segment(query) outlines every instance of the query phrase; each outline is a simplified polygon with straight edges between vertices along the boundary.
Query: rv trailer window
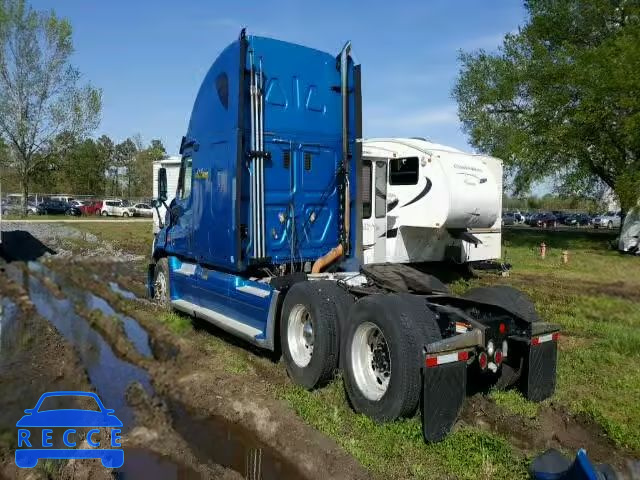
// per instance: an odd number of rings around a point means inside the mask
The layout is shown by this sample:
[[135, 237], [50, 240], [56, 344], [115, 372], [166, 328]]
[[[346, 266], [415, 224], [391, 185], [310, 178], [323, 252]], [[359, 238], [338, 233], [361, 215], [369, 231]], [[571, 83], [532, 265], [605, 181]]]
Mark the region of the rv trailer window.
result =
[[372, 178], [372, 165], [370, 160], [364, 160], [362, 168], [362, 213], [363, 219], [367, 219], [371, 217], [372, 211], [372, 198], [371, 194]]
[[418, 183], [419, 171], [419, 161], [417, 157], [411, 157], [407, 158], [390, 159], [390, 166], [389, 181], [390, 185], [415, 185]]
[[177, 196], [182, 199], [185, 199], [189, 197], [191, 192], [192, 178], [192, 161], [191, 157], [183, 157], [182, 161], [181, 170], [179, 175]]
[[216, 80], [216, 88], [220, 102], [225, 107], [223, 108], [228, 109], [229, 98], [229, 91], [228, 78], [227, 74], [223, 72], [223, 73], [219, 74]]

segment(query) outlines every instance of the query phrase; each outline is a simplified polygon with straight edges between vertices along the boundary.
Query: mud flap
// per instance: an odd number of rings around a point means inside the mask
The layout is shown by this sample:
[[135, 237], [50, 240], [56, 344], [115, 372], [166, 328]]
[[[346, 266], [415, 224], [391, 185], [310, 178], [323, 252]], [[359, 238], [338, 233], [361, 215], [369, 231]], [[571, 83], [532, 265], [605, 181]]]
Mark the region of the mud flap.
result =
[[466, 395], [467, 367], [466, 362], [457, 362], [434, 367], [423, 367], [423, 392], [421, 405], [423, 435], [425, 442], [438, 442], [446, 436], [456, 421]]
[[550, 341], [530, 346], [525, 351], [525, 356], [524, 369], [520, 378], [519, 388], [524, 396], [530, 401], [539, 402], [553, 395], [556, 383], [557, 345], [557, 341]]

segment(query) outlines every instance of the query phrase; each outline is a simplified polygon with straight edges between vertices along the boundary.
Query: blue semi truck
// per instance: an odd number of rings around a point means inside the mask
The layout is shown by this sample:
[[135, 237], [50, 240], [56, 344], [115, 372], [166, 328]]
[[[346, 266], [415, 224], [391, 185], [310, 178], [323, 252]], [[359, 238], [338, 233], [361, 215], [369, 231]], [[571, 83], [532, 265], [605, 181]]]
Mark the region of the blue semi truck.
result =
[[[454, 424], [466, 394], [468, 382], [518, 387], [528, 399], [538, 401], [551, 396], [555, 387], [558, 327], [540, 320], [531, 301], [522, 293], [506, 286], [473, 289], [462, 296], [453, 296], [442, 282], [409, 264], [362, 265], [361, 224], [361, 69], [351, 58], [349, 42], [337, 56], [284, 41], [247, 35], [243, 33], [221, 53], [207, 73], [195, 101], [188, 129], [180, 146], [181, 164], [177, 193], [154, 240], [148, 274], [149, 294], [166, 306], [207, 321], [259, 347], [280, 353], [291, 380], [311, 390], [328, 383], [340, 370], [352, 408], [382, 422], [412, 415], [421, 407], [425, 441], [439, 441]], [[157, 207], [167, 201], [166, 171], [159, 169]], [[375, 192], [376, 215], [386, 215], [384, 192]]]

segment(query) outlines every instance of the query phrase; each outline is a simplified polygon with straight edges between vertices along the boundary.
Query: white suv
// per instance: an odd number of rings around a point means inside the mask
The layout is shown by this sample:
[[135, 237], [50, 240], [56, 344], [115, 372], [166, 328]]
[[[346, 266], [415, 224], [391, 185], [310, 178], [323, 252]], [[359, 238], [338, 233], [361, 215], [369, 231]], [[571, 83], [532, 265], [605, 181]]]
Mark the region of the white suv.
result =
[[102, 207], [100, 213], [103, 216], [117, 216], [128, 217], [133, 216], [134, 212], [132, 208], [124, 205], [123, 200], [106, 200], [102, 202]]

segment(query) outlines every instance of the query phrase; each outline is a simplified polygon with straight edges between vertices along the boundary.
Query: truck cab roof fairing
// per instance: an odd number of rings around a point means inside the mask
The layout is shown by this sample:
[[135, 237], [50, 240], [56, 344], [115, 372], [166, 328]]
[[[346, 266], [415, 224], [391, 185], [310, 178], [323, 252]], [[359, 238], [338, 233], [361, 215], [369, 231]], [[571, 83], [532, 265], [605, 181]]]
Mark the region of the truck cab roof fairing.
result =
[[[183, 200], [183, 207], [191, 216], [191, 239], [184, 242], [193, 250], [187, 253], [203, 263], [235, 271], [246, 270], [255, 260], [253, 229], [261, 232], [264, 245], [260, 255], [273, 264], [316, 260], [337, 245], [340, 237], [339, 194], [336, 177], [342, 158], [340, 75], [335, 55], [283, 41], [254, 36], [242, 36], [222, 51], [207, 73], [197, 94], [184, 144], [183, 157], [190, 157], [192, 172], [192, 187], [189, 198]], [[253, 225], [253, 214], [251, 163], [252, 141], [251, 72], [261, 81], [263, 133], [262, 137], [263, 163], [261, 223], [259, 230]], [[359, 148], [356, 144], [358, 109], [353, 61], [349, 59], [348, 79], [350, 87], [349, 104], [349, 140], [351, 156], [350, 182], [352, 211], [356, 211], [359, 161], [355, 161]], [[351, 245], [357, 245], [361, 222], [353, 215], [351, 222]], [[349, 255], [356, 255], [360, 249], [354, 247]]]

